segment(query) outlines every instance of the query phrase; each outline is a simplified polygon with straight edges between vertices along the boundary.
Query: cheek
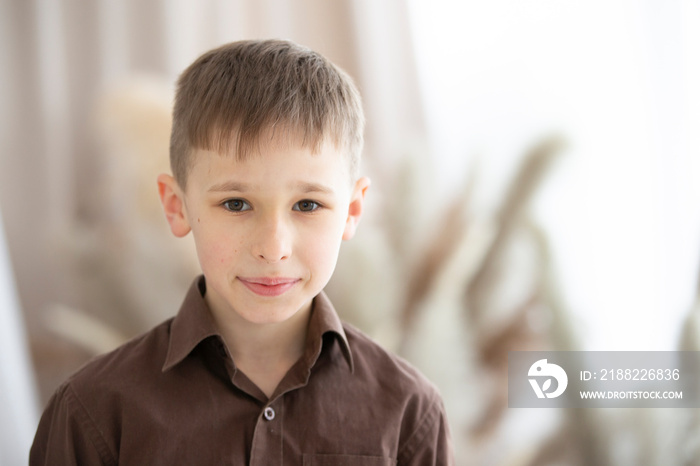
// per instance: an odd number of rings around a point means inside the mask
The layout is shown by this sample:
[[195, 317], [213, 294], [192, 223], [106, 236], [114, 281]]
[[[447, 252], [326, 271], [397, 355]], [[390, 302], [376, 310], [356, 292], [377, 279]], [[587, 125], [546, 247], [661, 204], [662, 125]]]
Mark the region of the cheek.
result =
[[193, 234], [200, 263], [203, 269], [209, 269], [224, 265], [230, 262], [232, 258], [241, 250], [241, 240], [229, 232], [223, 231], [213, 228], [202, 219], [200, 223], [193, 230]]
[[305, 246], [304, 249], [307, 256], [319, 269], [323, 269], [327, 272], [332, 272], [335, 266], [342, 241], [343, 226], [336, 221], [330, 223], [323, 228], [317, 229], [312, 237], [304, 242]]

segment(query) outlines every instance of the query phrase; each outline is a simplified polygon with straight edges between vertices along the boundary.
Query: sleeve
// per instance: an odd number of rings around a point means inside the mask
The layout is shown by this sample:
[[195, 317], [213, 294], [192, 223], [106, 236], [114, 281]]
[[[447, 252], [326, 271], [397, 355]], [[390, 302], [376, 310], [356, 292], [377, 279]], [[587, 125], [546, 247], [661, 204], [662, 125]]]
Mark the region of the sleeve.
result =
[[437, 396], [421, 420], [416, 430], [399, 450], [397, 461], [397, 466], [451, 466], [455, 464], [454, 455], [449, 426], [442, 399]]
[[40, 420], [30, 453], [29, 466], [100, 465], [117, 465], [116, 459], [87, 411], [69, 384], [64, 384], [56, 392], [50, 400]]

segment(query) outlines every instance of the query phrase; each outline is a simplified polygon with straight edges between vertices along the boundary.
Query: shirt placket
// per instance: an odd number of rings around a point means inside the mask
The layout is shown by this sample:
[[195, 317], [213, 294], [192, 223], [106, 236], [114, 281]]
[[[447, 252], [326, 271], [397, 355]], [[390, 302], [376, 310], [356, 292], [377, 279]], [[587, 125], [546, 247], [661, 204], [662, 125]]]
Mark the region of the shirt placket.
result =
[[283, 427], [283, 417], [284, 413], [282, 396], [277, 399], [266, 404], [261, 411], [258, 416], [252, 443], [251, 451], [250, 466], [282, 465]]

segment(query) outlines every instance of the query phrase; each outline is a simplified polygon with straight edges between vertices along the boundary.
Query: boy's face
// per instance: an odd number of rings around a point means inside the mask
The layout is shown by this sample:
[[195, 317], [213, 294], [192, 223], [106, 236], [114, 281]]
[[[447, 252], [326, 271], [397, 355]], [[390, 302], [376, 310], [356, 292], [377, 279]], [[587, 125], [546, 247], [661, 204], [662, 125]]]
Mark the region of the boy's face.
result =
[[243, 161], [200, 149], [194, 155], [195, 163], [188, 176], [186, 192], [182, 192], [171, 176], [159, 176], [159, 189], [168, 220], [175, 235], [183, 236], [192, 230], [199, 259], [207, 284], [207, 301], [217, 315], [227, 315], [231, 312], [249, 322], [259, 324], [282, 322], [302, 310], [308, 310], [312, 300], [327, 284], [335, 268], [341, 241], [352, 237], [361, 215], [364, 196], [370, 180], [361, 177], [355, 184], [350, 183], [346, 157], [331, 144], [326, 144], [315, 155], [311, 150], [285, 144], [272, 144], [262, 149], [260, 155], [254, 155]]

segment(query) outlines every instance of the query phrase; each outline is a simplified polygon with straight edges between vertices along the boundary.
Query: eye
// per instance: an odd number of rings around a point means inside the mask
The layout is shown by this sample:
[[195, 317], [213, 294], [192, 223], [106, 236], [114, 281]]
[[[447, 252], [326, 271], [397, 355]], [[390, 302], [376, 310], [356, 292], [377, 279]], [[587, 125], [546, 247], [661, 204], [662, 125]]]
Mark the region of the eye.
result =
[[321, 206], [317, 202], [309, 200], [304, 200], [297, 202], [294, 206], [293, 210], [304, 212], [312, 212], [318, 209]]
[[225, 209], [234, 212], [240, 212], [250, 210], [251, 206], [247, 202], [242, 199], [230, 199], [223, 202], [222, 205]]

